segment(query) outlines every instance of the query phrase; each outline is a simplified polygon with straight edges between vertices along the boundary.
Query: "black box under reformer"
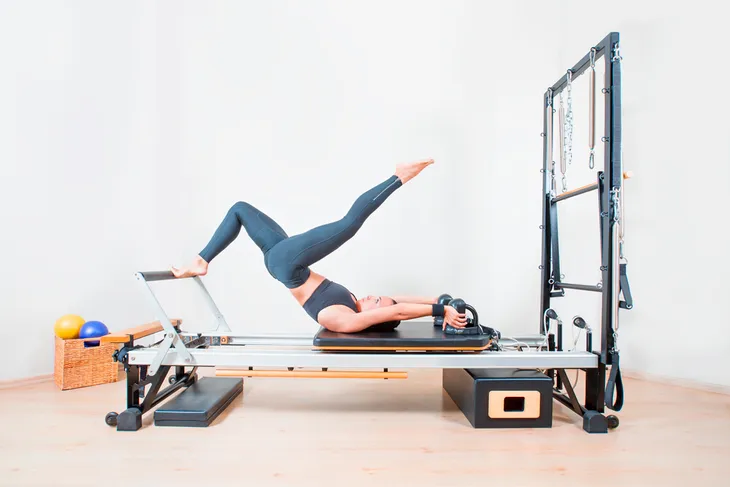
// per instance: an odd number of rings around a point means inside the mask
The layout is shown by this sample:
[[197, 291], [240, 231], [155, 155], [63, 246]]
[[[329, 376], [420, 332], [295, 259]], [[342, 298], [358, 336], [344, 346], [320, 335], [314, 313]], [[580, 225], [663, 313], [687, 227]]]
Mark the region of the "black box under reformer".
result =
[[239, 378], [223, 378], [205, 377], [198, 380], [175, 398], [157, 409], [154, 414], [155, 426], [171, 426], [204, 427], [209, 426], [243, 390], [243, 380]]
[[443, 369], [442, 377], [444, 389], [475, 428], [548, 428], [552, 426], [552, 379], [536, 370], [504, 369], [451, 369]]

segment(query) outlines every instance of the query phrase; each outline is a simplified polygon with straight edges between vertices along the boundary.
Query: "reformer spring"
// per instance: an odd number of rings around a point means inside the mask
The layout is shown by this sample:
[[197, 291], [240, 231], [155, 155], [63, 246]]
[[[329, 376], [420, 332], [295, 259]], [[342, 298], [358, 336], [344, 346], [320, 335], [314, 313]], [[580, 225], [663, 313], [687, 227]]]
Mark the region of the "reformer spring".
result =
[[590, 56], [590, 66], [589, 99], [589, 148], [590, 152], [589, 161], [589, 168], [594, 170], [595, 162], [595, 104], [596, 100], [595, 95], [596, 84], [595, 61], [596, 50], [595, 47], [591, 49]]
[[572, 147], [573, 125], [572, 94], [572, 70], [567, 70], [566, 103], [566, 108], [563, 104], [563, 93], [560, 94], [560, 113], [561, 135], [561, 156], [562, 190], [564, 193], [567, 189], [567, 167], [572, 161]]
[[550, 164], [551, 178], [551, 194], [556, 195], [555, 168], [555, 162], [553, 159], [553, 114], [554, 110], [553, 105], [553, 95], [551, 87], [548, 91], [548, 97], [546, 109], [546, 118], [547, 122], [546, 133], [547, 148], [546, 153], [547, 160]]

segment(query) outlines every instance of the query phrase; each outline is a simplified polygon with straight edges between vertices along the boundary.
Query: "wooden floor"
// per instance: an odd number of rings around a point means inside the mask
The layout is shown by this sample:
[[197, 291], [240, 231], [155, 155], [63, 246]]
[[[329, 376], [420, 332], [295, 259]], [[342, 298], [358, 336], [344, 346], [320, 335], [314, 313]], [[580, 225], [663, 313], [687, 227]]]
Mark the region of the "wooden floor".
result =
[[590, 435], [582, 431], [580, 419], [555, 402], [553, 428], [541, 430], [474, 430], [441, 388], [440, 371], [416, 370], [406, 380], [246, 379], [244, 392], [210, 428], [167, 428], [151, 426], [152, 415], [146, 416], [145, 427], [137, 432], [117, 432], [103, 423], [105, 414], [124, 405], [124, 382], [61, 393], [51, 382], [0, 391], [1, 442], [0, 447], [0, 486], [73, 486], [194, 485], [199, 487], [293, 485], [356, 487], [361, 485], [396, 486], [554, 486], [730, 486], [730, 396], [632, 380], [626, 380], [627, 403], [620, 414], [621, 426], [607, 435]]

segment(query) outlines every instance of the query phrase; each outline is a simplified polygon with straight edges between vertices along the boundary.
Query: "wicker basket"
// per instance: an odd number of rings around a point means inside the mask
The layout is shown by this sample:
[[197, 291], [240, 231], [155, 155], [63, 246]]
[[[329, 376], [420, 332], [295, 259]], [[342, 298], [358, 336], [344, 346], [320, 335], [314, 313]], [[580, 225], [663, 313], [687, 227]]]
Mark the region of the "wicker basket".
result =
[[97, 346], [91, 347], [84, 347], [84, 339], [61, 339], [55, 336], [55, 348], [54, 377], [56, 385], [62, 390], [72, 389], [120, 381], [120, 364], [113, 361], [112, 355], [119, 347], [119, 343], [101, 343]]

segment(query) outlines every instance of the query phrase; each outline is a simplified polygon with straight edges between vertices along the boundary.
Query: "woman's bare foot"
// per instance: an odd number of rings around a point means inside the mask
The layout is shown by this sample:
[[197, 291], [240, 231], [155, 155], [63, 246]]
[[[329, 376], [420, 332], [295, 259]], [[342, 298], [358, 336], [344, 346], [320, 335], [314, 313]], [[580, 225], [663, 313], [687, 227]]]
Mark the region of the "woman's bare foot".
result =
[[179, 268], [171, 267], [171, 271], [175, 277], [180, 278], [190, 277], [197, 276], [202, 276], [207, 274], [208, 263], [199, 256], [197, 256], [194, 260], [192, 264], [186, 267]]
[[409, 163], [397, 164], [395, 174], [401, 180], [403, 184], [412, 179], [416, 176], [424, 169], [428, 166], [434, 163], [434, 159], [429, 159]]

